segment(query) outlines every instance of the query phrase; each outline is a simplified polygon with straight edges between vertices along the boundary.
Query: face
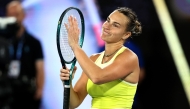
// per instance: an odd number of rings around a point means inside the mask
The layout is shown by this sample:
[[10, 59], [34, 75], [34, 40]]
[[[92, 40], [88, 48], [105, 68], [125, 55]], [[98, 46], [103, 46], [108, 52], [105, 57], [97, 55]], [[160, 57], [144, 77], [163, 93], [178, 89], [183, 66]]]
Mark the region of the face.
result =
[[24, 15], [21, 5], [17, 4], [13, 4], [7, 7], [7, 14], [6, 12], [8, 18], [9, 17], [15, 17], [16, 18], [18, 23], [21, 25], [24, 18]]
[[109, 15], [107, 19], [104, 23], [102, 27], [102, 32], [101, 36], [102, 40], [106, 41], [107, 43], [111, 43], [118, 42], [118, 41], [127, 39], [130, 35], [131, 33], [126, 31], [127, 25], [128, 20], [126, 16], [121, 13], [117, 11], [112, 12], [110, 15]]

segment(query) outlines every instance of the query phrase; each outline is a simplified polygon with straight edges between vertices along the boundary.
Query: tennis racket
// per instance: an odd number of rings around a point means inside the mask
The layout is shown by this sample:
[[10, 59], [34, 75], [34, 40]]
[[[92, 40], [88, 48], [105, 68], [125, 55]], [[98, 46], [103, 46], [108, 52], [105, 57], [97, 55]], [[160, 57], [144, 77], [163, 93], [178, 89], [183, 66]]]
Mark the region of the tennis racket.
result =
[[57, 43], [57, 48], [58, 52], [61, 62], [62, 65], [65, 70], [66, 68], [66, 64], [70, 64], [71, 65], [70, 72], [70, 79], [65, 81], [64, 82], [64, 86], [63, 109], [69, 109], [70, 95], [70, 83], [72, 80], [72, 75], [76, 62], [77, 61], [75, 56], [70, 46], [69, 47], [68, 38], [68, 34], [65, 25], [65, 23], [68, 23], [68, 17], [71, 16], [75, 17], [78, 23], [78, 28], [80, 29], [79, 40], [78, 44], [79, 42], [80, 47], [82, 47], [84, 39], [85, 27], [84, 22], [84, 18], [82, 13], [78, 8], [72, 7], [70, 7], [66, 9], [61, 15], [58, 22], [56, 39]]

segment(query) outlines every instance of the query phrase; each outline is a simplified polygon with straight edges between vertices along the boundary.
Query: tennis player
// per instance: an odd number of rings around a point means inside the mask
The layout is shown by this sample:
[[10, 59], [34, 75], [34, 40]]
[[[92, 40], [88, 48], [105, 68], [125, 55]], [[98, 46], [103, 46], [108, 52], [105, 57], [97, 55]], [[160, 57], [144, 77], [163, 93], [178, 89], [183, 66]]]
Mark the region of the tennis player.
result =
[[[69, 40], [69, 44], [71, 47], [83, 72], [81, 76], [73, 88], [71, 83], [70, 98], [70, 109], [76, 108], [82, 103], [85, 97], [89, 94], [92, 98], [92, 104], [91, 109], [131, 109], [132, 107], [134, 96], [135, 95], [139, 79], [139, 71], [140, 73], [139, 63], [137, 55], [128, 48], [124, 47], [124, 44], [129, 37], [140, 35], [142, 31], [141, 23], [138, 20], [137, 16], [130, 8], [124, 7], [120, 7], [115, 10], [108, 16], [107, 20], [103, 23], [102, 28], [101, 38], [105, 43], [105, 50], [100, 53], [94, 54], [89, 58], [85, 52], [81, 48], [78, 43], [78, 36], [80, 31], [77, 26], [77, 22], [75, 18], [71, 16], [68, 18], [69, 22], [66, 26]], [[63, 69], [63, 68], [59, 71], [61, 72], [60, 77], [61, 80], [69, 80], [69, 69]]]

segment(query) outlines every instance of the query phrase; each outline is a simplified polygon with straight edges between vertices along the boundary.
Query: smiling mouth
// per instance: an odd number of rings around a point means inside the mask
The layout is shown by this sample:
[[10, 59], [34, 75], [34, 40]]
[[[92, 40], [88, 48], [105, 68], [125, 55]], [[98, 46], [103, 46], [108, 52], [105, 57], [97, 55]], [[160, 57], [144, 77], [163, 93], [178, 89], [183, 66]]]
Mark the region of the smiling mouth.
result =
[[111, 34], [105, 31], [102, 32], [106, 35], [110, 35]]

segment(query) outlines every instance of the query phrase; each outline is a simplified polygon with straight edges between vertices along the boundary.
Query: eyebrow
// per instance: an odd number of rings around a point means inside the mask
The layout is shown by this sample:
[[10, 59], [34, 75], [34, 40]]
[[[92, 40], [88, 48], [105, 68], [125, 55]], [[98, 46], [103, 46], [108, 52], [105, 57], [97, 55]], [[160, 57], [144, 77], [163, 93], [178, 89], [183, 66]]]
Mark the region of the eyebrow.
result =
[[[117, 22], [112, 22], [115, 24], [117, 24], [121, 26], [121, 24]], [[110, 20], [109, 16], [107, 19]]]

